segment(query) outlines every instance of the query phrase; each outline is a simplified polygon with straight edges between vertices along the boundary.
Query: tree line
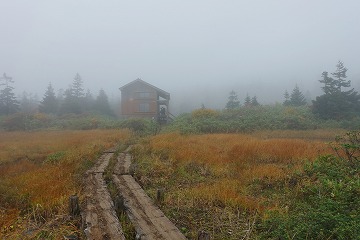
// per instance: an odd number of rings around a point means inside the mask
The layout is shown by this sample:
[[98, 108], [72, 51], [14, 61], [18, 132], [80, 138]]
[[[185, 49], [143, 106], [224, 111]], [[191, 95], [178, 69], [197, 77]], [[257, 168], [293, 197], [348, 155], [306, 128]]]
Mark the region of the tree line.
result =
[[89, 89], [85, 92], [82, 79], [79, 73], [76, 74], [71, 85], [65, 90], [59, 90], [59, 94], [56, 94], [51, 82], [47, 86], [45, 93], [41, 101], [38, 101], [36, 95], [28, 94], [25, 91], [20, 101], [16, 98], [13, 85], [15, 81], [5, 73], [0, 79], [0, 115], [7, 115], [19, 112], [39, 112], [49, 114], [63, 115], [66, 114], [79, 114], [87, 112], [92, 112], [105, 115], [113, 116], [115, 115], [112, 109], [111, 109], [107, 94], [102, 88], [95, 99]]
[[[15, 81], [5, 73], [0, 78], [0, 115], [7, 115], [19, 112], [38, 112], [60, 115], [72, 113], [79, 114], [86, 112], [93, 112], [105, 115], [115, 116], [109, 104], [108, 97], [102, 88], [95, 99], [89, 90], [85, 92], [81, 76], [77, 73], [68, 89], [59, 91], [57, 96], [51, 82], [47, 87], [46, 91], [41, 101], [37, 101], [37, 96], [24, 92], [21, 101], [16, 98], [13, 85]], [[319, 81], [323, 86], [321, 87], [323, 94], [310, 101], [306, 99], [300, 88], [296, 84], [291, 93], [285, 90], [283, 105], [295, 107], [308, 105], [314, 114], [324, 119], [333, 119], [338, 120], [345, 119], [349, 119], [360, 115], [360, 95], [351, 86], [351, 81], [347, 79], [347, 69], [340, 60], [336, 66], [336, 70], [330, 74], [326, 71], [323, 72]], [[255, 107], [260, 105], [256, 95], [252, 97], [247, 94], [242, 105], [235, 91], [231, 91], [224, 109], [231, 110], [237, 109], [241, 107]]]
[[[314, 114], [324, 119], [336, 119], [334, 120], [348, 119], [353, 117], [360, 116], [360, 95], [351, 86], [351, 81], [347, 79], [347, 69], [342, 61], [339, 61], [334, 72], [330, 74], [326, 71], [323, 72], [319, 81], [323, 86], [321, 87], [323, 94], [319, 96], [309, 104], [303, 93], [296, 84], [290, 95], [287, 89], [284, 94], [284, 100], [282, 104], [285, 106], [291, 106], [295, 107], [309, 105], [309, 106]], [[225, 109], [232, 110], [240, 108], [241, 104], [235, 91], [231, 91], [226, 104]], [[252, 99], [248, 94], [244, 100], [244, 107], [260, 106], [255, 95]]]

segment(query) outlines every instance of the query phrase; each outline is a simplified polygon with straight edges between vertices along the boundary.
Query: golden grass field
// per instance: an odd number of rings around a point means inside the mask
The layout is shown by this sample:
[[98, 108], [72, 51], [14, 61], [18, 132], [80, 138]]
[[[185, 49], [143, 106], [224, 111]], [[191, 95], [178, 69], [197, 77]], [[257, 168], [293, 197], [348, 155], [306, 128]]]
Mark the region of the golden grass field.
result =
[[73, 194], [81, 195], [83, 173], [97, 158], [102, 151], [128, 139], [131, 135], [129, 131], [121, 130], [90, 130], [86, 131], [50, 131], [28, 132], [0, 132], [0, 219], [1, 233], [5, 236], [12, 232], [21, 233], [24, 224], [30, 220], [35, 223], [39, 222], [43, 223], [57, 215], [67, 214], [68, 198]]
[[[297, 171], [302, 171], [304, 164], [315, 159], [320, 155], [333, 153], [327, 143], [334, 140], [335, 136], [343, 134], [344, 130], [317, 130], [315, 131], [263, 131], [250, 134], [220, 134], [182, 135], [178, 133], [171, 133], [156, 135], [142, 142], [134, 152], [139, 165], [138, 173], [141, 184], [154, 196], [157, 188], [162, 186], [167, 192], [164, 207], [165, 212], [175, 220], [186, 226], [188, 233], [187, 237], [194, 238], [199, 229], [206, 229], [218, 239], [237, 239], [242, 237], [240, 230], [236, 234], [234, 231], [244, 225], [244, 216], [240, 217], [243, 212], [264, 215], [267, 209], [281, 208], [280, 204], [281, 196], [271, 196], [266, 190], [261, 189], [261, 185], [272, 186], [279, 182], [286, 184], [290, 180], [288, 176]], [[226, 236], [227, 229], [232, 229], [232, 236]], [[225, 235], [220, 235], [223, 231]]]
[[200, 135], [187, 136], [174, 133], [153, 137], [150, 142], [150, 146], [153, 151], [162, 153], [167, 152], [168, 157], [176, 161], [178, 165], [186, 165], [190, 164], [202, 166], [208, 169], [218, 181], [197, 185], [192, 188], [187, 189], [192, 195], [206, 199], [210, 201], [218, 200], [236, 205], [238, 204], [251, 209], [258, 206], [259, 199], [247, 199], [246, 194], [238, 194], [244, 193], [246, 184], [256, 179], [266, 178], [275, 180], [284, 179], [292, 171], [299, 170], [305, 162], [314, 160], [317, 156], [329, 153], [330, 149], [323, 141], [313, 140], [320, 136], [312, 137], [297, 139], [295, 131], [290, 138], [291, 134], [287, 134], [280, 138], [276, 138], [276, 134], [282, 136], [283, 132], [274, 132], [271, 138], [258, 137], [265, 133], [258, 133], [253, 135], [233, 134], [222, 134]]
[[[174, 220], [185, 226], [188, 237], [194, 237], [199, 227], [212, 231], [213, 236], [224, 237], [223, 232], [230, 228], [233, 232], [229, 239], [235, 239], [243, 235], [235, 232], [235, 228], [241, 229], [245, 218], [240, 212], [260, 212], [272, 208], [280, 208], [278, 199], [266, 195], [261, 189], [254, 191], [252, 184], [257, 181], [272, 184], [277, 181], [288, 181], [288, 175], [296, 171], [301, 171], [305, 162], [314, 160], [317, 156], [332, 152], [326, 143], [332, 141], [336, 135], [343, 134], [342, 130], [318, 130], [314, 131], [263, 131], [250, 134], [222, 134], [182, 135], [178, 133], [168, 133], [141, 139], [134, 153], [138, 165], [137, 169], [140, 183], [153, 195], [158, 187], [164, 187], [167, 191], [163, 210]], [[67, 215], [68, 197], [74, 193], [81, 197], [83, 174], [94, 162], [103, 150], [130, 139], [131, 133], [125, 130], [90, 130], [84, 131], [0, 132], [0, 218], [1, 234], [9, 239], [22, 237], [26, 225], [35, 224], [33, 233], [28, 235], [33, 237], [59, 239], [64, 234], [78, 231], [78, 226], [63, 220], [61, 224], [52, 223], [53, 219], [58, 219]], [[43, 235], [40, 229], [47, 229]]]

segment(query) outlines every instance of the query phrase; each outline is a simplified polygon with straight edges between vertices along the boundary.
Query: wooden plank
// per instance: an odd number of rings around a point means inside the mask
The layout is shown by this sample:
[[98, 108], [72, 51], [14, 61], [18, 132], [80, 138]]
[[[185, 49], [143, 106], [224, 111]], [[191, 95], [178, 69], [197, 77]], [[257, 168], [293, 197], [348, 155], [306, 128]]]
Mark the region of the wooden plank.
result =
[[121, 193], [124, 198], [127, 209], [127, 213], [130, 219], [134, 225], [136, 230], [142, 237], [141, 239], [171, 239], [175, 240], [180, 239], [186, 239], [184, 236], [178, 229], [162, 212], [153, 202], [132, 176], [128, 175], [113, 175], [114, 181]]
[[85, 191], [86, 205], [84, 214], [85, 226], [85, 233], [88, 239], [116, 239], [125, 240], [120, 223], [114, 210], [114, 206], [103, 177], [103, 173], [98, 171], [104, 171], [113, 153], [103, 154], [99, 159], [99, 163], [94, 166], [87, 174]]

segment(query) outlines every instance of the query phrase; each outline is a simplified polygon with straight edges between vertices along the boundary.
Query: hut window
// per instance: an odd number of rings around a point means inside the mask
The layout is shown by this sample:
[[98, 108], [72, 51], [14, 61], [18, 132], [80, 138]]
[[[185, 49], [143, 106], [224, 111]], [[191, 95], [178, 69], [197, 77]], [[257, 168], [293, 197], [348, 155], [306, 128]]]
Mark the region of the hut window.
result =
[[150, 112], [150, 104], [148, 103], [140, 103], [139, 106], [139, 112]]
[[137, 98], [142, 99], [147, 99], [151, 97], [151, 93], [149, 92], [137, 92], [136, 94]]

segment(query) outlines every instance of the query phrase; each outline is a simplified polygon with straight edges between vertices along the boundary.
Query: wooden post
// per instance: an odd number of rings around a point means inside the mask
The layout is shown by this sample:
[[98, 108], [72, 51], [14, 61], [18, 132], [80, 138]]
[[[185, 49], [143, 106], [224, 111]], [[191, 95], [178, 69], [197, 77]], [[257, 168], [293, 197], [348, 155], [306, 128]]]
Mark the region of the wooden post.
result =
[[78, 237], [75, 235], [65, 235], [63, 236], [65, 240], [78, 240]]
[[131, 163], [130, 167], [129, 168], [129, 173], [133, 178], [135, 173], [135, 168], [136, 168], [135, 164]]
[[79, 215], [80, 213], [79, 201], [78, 196], [74, 195], [72, 195], [71, 197], [70, 195], [69, 202], [69, 212], [70, 216], [74, 217]]
[[115, 197], [114, 206], [115, 204], [115, 209], [118, 214], [123, 213], [125, 213], [126, 209], [124, 202], [124, 199], [122, 195], [120, 194], [119, 194]]
[[157, 194], [156, 198], [157, 202], [158, 203], [160, 204], [164, 202], [164, 189], [160, 188], [162, 189], [157, 189]]
[[197, 240], [210, 240], [210, 234], [202, 230], [198, 232], [198, 235]]

